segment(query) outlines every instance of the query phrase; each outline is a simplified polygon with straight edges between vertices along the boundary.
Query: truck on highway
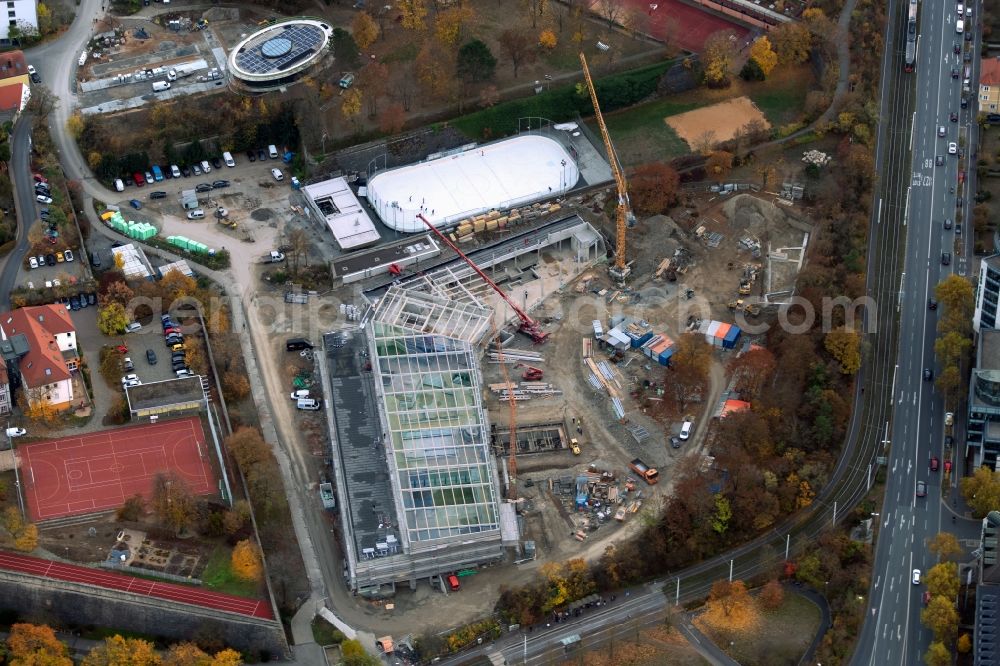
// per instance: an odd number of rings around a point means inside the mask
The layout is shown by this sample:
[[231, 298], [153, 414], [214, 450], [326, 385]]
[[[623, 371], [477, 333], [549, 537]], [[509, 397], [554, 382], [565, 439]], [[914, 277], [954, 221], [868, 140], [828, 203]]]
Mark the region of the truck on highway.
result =
[[654, 468], [650, 467], [637, 458], [630, 461], [630, 469], [644, 480], [650, 485], [654, 485], [658, 483], [658, 471]]

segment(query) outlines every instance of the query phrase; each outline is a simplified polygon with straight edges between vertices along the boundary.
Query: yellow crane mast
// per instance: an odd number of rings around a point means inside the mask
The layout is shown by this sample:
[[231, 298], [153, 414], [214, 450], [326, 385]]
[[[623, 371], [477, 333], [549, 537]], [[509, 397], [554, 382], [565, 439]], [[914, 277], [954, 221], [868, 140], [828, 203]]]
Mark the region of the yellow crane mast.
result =
[[598, 123], [616, 185], [618, 200], [616, 219], [616, 251], [614, 263], [609, 269], [612, 278], [623, 282], [629, 275], [631, 270], [626, 261], [626, 228], [635, 225], [635, 217], [630, 205], [624, 171], [618, 159], [610, 138], [600, 107], [596, 92], [584, 53], [580, 52], [579, 57], [581, 62], [586, 84], [589, 90], [596, 119]]

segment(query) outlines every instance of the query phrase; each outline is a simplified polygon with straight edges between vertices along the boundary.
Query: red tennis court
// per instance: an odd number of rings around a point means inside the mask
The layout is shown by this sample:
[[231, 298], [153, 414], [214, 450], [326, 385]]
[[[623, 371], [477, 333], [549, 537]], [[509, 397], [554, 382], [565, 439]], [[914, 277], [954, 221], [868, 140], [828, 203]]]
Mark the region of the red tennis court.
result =
[[34, 520], [41, 521], [73, 515], [92, 513], [120, 507], [128, 497], [139, 494], [148, 500], [152, 495], [154, 478], [157, 474], [172, 472], [185, 482], [192, 495], [205, 495], [215, 492], [216, 487], [208, 457], [209, 453], [199, 418], [192, 417], [153, 424], [121, 428], [54, 440], [18, 447], [21, 475], [29, 510]]
[[[749, 32], [747, 28], [703, 9], [687, 4], [679, 0], [626, 0], [626, 4], [648, 15], [648, 32], [658, 39], [678, 45], [685, 50], [700, 53], [707, 37], [713, 33], [722, 30], [733, 32], [742, 45]], [[600, 0], [594, 4], [599, 6]]]

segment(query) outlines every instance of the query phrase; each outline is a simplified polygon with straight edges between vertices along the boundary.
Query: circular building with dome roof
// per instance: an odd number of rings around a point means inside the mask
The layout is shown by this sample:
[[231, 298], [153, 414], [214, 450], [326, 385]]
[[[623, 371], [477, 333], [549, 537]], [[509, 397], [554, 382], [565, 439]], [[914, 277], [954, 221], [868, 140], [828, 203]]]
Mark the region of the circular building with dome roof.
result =
[[331, 26], [319, 20], [295, 19], [266, 27], [243, 39], [228, 56], [229, 68], [233, 78], [249, 89], [266, 90], [292, 83], [320, 61], [329, 51], [328, 47], [333, 31]]

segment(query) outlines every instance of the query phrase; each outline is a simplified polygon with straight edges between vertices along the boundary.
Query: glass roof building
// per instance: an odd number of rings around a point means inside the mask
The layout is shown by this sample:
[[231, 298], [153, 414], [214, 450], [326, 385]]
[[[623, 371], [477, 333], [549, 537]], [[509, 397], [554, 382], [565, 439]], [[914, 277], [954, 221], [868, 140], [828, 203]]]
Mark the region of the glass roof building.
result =
[[402, 290], [390, 290], [378, 305], [368, 325], [374, 376], [393, 491], [404, 550], [418, 550], [450, 540], [462, 540], [474, 535], [499, 536], [499, 493], [494, 462], [490, 454], [486, 416], [481, 402], [479, 373], [476, 363], [475, 344], [486, 334], [491, 313], [480, 306]]

